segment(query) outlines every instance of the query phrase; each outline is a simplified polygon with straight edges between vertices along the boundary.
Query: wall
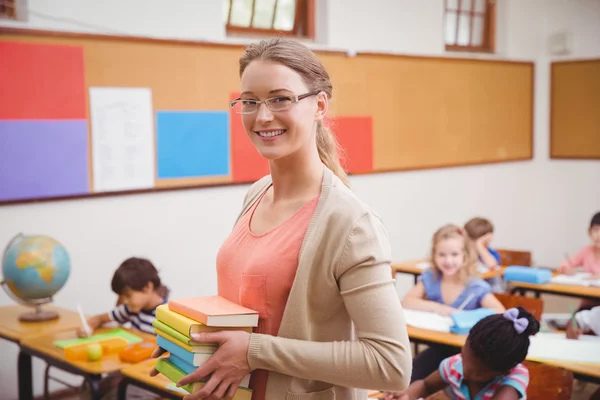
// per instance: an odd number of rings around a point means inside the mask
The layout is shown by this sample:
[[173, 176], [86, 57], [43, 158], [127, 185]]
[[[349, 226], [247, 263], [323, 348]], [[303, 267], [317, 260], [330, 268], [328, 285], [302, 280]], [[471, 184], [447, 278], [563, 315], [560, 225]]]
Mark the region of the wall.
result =
[[[498, 54], [490, 56], [474, 55], [470, 56], [536, 61], [535, 159], [530, 162], [351, 177], [351, 183], [356, 193], [380, 212], [388, 228], [395, 259], [402, 260], [426, 255], [432, 231], [445, 222], [461, 223], [476, 213], [490, 217], [496, 226], [495, 246], [531, 250], [538, 265], [556, 265], [567, 251], [572, 253], [587, 241], [586, 229], [590, 216], [600, 208], [600, 186], [591, 184], [600, 181], [600, 161], [548, 161], [549, 62], [552, 58], [547, 51], [547, 36], [561, 28], [572, 33], [573, 51], [569, 58], [600, 56], [600, 0], [506, 0], [498, 3]], [[74, 268], [69, 283], [56, 297], [55, 304], [71, 308], [78, 301], [89, 314], [106, 311], [116, 300], [110, 289], [111, 273], [124, 258], [133, 255], [150, 257], [159, 267], [164, 280], [177, 296], [213, 294], [215, 290], [214, 262], [217, 249], [231, 228], [247, 187], [238, 186], [152, 194], [0, 207], [0, 245], [19, 232], [48, 234], [62, 241], [70, 251]], [[167, 11], [164, 0], [93, 1], [89, 0], [28, 0], [32, 13], [28, 23], [0, 21], [4, 25], [49, 29], [219, 41], [227, 40], [221, 21], [222, 5], [220, 0], [172, 0]], [[318, 43], [313, 46], [413, 54], [443, 55], [442, 2], [438, 0], [379, 0], [371, 2], [368, 10], [363, 0], [319, 0]], [[16, 398], [16, 346], [0, 342], [0, 349], [6, 361], [0, 368], [0, 387], [6, 390], [3, 398]], [[41, 391], [42, 365], [35, 362], [36, 393]], [[410, 279], [400, 279], [398, 286], [401, 295], [409, 286]], [[2, 292], [0, 305], [13, 304]]]

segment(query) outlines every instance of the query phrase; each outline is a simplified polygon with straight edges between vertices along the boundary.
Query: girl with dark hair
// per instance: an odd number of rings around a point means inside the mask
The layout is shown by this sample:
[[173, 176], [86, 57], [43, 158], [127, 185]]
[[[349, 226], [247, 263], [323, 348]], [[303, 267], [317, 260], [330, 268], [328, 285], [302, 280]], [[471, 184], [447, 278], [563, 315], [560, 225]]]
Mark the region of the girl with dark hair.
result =
[[451, 399], [502, 400], [526, 399], [526, 392], [529, 381], [529, 373], [526, 367], [521, 364], [525, 359], [530, 345], [530, 337], [539, 331], [539, 322], [522, 307], [508, 309], [505, 313], [492, 315], [482, 319], [471, 329], [461, 353], [445, 359], [436, 371], [423, 380], [414, 381], [405, 392], [387, 392], [380, 398], [388, 400], [396, 399], [409, 400], [424, 398], [443, 389]]

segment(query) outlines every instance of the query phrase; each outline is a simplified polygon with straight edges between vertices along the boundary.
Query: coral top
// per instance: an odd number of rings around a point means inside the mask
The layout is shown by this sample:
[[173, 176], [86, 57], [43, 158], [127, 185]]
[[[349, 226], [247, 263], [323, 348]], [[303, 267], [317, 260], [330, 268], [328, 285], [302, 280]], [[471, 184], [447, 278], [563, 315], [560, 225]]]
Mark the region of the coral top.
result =
[[[218, 294], [232, 301], [259, 312], [259, 323], [254, 332], [272, 335], [277, 335], [292, 285], [296, 274], [301, 246], [310, 221], [318, 202], [318, 196], [307, 203], [285, 222], [264, 234], [256, 235], [250, 231], [250, 222], [256, 208], [262, 199], [262, 197], [241, 217], [232, 232], [220, 248], [217, 257]], [[268, 371], [257, 369], [251, 375], [250, 386], [253, 390], [252, 400], [264, 400], [268, 375]]]

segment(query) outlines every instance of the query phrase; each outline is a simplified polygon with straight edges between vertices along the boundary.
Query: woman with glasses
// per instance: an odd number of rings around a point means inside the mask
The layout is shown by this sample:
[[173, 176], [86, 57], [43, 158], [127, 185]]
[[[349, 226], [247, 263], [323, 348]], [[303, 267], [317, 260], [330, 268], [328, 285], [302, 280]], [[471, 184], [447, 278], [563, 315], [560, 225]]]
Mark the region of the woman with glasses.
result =
[[339, 161], [336, 138], [324, 123], [333, 88], [328, 74], [315, 54], [302, 44], [289, 40], [275, 39], [248, 46], [240, 59], [241, 96], [229, 104], [241, 117], [246, 133], [262, 157], [269, 161], [270, 174], [253, 184], [247, 193], [235, 227], [217, 254], [218, 294], [259, 312], [259, 324], [254, 333], [224, 331], [193, 337], [198, 342], [218, 342], [219, 348], [207, 362], [182, 380], [180, 385], [205, 379], [203, 388], [187, 398], [193, 399], [233, 398], [240, 381], [251, 372], [252, 400], [319, 399], [365, 399], [367, 389], [399, 391], [408, 387], [411, 373], [411, 355], [405, 322], [390, 269], [391, 253], [387, 233], [379, 217], [347, 187], [347, 177]]

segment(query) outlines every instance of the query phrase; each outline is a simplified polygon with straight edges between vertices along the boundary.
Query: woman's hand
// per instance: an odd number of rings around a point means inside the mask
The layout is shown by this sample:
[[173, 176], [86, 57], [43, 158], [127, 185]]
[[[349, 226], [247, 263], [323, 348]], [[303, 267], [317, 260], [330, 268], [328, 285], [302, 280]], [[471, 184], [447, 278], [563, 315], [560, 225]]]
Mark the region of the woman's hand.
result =
[[[247, 358], [250, 339], [250, 333], [243, 331], [221, 331], [191, 335], [194, 341], [202, 343], [216, 343], [219, 347], [209, 359], [192, 373], [184, 377], [177, 383], [178, 387], [199, 381], [206, 381], [202, 389], [185, 397], [184, 400], [189, 400], [233, 398], [243, 378], [250, 373], [250, 369]], [[157, 348], [152, 355], [155, 359], [164, 353], [165, 349]], [[153, 376], [157, 375], [158, 371], [153, 369], [149, 375]]]

